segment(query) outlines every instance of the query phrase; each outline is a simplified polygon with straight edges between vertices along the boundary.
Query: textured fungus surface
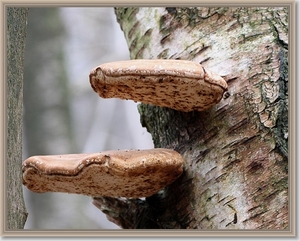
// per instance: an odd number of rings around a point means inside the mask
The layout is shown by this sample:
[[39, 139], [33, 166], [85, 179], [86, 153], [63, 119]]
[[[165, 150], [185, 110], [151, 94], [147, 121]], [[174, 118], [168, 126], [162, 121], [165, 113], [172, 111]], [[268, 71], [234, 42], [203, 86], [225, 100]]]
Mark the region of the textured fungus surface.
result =
[[40, 193], [47, 192], [61, 192], [81, 194], [93, 196], [129, 197], [133, 198], [150, 196], [162, 189], [180, 176], [183, 171], [183, 160], [180, 154], [170, 149], [161, 149], [160, 148], [147, 150], [127, 150], [107, 151], [99, 153], [87, 154], [54, 155], [46, 156], [33, 156], [24, 161], [23, 166], [23, 184], [32, 191]]
[[141, 59], [137, 60], [122, 61], [103, 64], [93, 69], [90, 75], [90, 82], [94, 91], [98, 93], [100, 97], [107, 98], [115, 98], [128, 99], [143, 103], [166, 107], [185, 112], [194, 111], [202, 111], [211, 107], [219, 102], [222, 98], [224, 93], [227, 89], [227, 83], [223, 78], [203, 68], [200, 64], [191, 61], [177, 60], [145, 60]]

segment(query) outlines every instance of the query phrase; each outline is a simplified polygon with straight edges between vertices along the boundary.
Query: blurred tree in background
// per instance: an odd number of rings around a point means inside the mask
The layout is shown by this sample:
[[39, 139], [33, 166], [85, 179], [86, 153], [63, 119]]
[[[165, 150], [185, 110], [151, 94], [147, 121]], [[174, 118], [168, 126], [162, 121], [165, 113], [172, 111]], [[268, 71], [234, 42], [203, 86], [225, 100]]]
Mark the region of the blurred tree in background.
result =
[[[72, 136], [72, 123], [70, 115], [70, 103], [68, 87], [68, 80], [66, 75], [63, 45], [66, 35], [64, 27], [59, 14], [59, 8], [29, 8], [28, 25], [25, 56], [24, 91], [24, 152], [26, 156], [39, 155], [46, 155], [50, 153], [71, 153], [76, 149]], [[28, 206], [31, 210], [29, 212], [29, 219], [32, 223], [32, 227], [39, 228], [45, 226], [49, 217], [56, 212], [56, 205], [55, 196], [49, 193], [41, 195], [29, 193], [26, 196]]]
[[[140, 124], [138, 111], [135, 103], [116, 99], [106, 100], [100, 99], [90, 86], [89, 79], [89, 70], [102, 63], [122, 59], [128, 59], [129, 55], [124, 36], [118, 25], [112, 8], [30, 8], [29, 10], [25, 57], [24, 88], [24, 121], [23, 160], [34, 155], [52, 155], [57, 154], [97, 152], [110, 149], [141, 148], [153, 146], [151, 137]], [[29, 215], [25, 228], [44, 229], [56, 228], [61, 229], [79, 229], [120, 228], [107, 220], [106, 216], [93, 206], [90, 197], [77, 195], [53, 193], [38, 194], [31, 192], [24, 188], [25, 200]]]
[[[50, 151], [60, 153], [66, 152], [71, 152], [75, 150], [75, 144], [72, 137], [72, 122], [70, 114], [70, 99], [68, 87], [68, 79], [66, 74], [64, 52], [64, 42], [66, 38], [66, 33], [59, 14], [59, 8], [32, 8], [29, 10], [25, 57], [24, 94], [24, 132], [26, 139], [24, 146], [28, 155], [41, 154], [46, 154]], [[57, 137], [61, 141], [52, 143]]]
[[7, 124], [7, 133], [2, 135], [6, 137], [6, 146], [7, 155], [3, 162], [6, 162], [6, 168], [5, 172], [6, 182], [5, 194], [6, 200], [6, 213], [4, 214], [6, 218], [5, 229], [12, 230], [23, 228], [27, 217], [27, 212], [24, 204], [24, 200], [22, 190], [22, 173], [20, 160], [22, 159], [22, 116], [23, 106], [22, 102], [23, 98], [23, 80], [24, 58], [24, 54], [26, 31], [26, 25], [28, 12], [28, 8], [22, 8], [6, 7], [7, 26], [6, 31], [7, 65], [6, 74], [7, 72], [6, 92], [7, 116], [5, 116], [6, 120], [4, 123]]

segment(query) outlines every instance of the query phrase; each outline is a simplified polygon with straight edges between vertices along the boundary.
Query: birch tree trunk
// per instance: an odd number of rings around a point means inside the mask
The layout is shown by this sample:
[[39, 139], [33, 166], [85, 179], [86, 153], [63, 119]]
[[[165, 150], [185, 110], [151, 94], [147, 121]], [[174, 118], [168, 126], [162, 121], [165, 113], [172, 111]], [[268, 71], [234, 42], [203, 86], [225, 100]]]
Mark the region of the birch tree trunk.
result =
[[7, 87], [7, 148], [6, 171], [6, 220], [5, 229], [12, 230], [21, 229], [24, 227], [27, 216], [27, 213], [24, 202], [22, 188], [22, 143], [23, 99], [23, 80], [24, 58], [24, 54], [26, 31], [28, 8], [15, 8], [9, 7], [7, 10]]
[[126, 37], [132, 59], [142, 58], [183, 59], [190, 60], [200, 63], [206, 68], [222, 76], [228, 83], [228, 91], [220, 103], [206, 111], [185, 113], [165, 108], [142, 104], [138, 107], [142, 124], [152, 135], [155, 147], [174, 148], [185, 158], [184, 174], [172, 184], [159, 193], [143, 200], [135, 199], [94, 198], [94, 204], [106, 213], [109, 219], [124, 228], [195, 229], [285, 229], [289, 228], [288, 217], [288, 29], [288, 8], [253, 7], [249, 8], [218, 7], [214, 8], [198, 7], [200, 8], [115, 8], [117, 19]]

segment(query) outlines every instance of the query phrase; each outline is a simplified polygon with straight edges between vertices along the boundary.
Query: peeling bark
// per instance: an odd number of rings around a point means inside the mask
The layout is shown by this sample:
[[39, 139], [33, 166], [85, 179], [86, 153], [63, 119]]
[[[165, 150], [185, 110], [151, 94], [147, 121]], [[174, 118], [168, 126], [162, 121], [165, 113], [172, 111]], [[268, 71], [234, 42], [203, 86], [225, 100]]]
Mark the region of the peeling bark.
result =
[[141, 58], [145, 59], [158, 58], [186, 59], [195, 61], [222, 76], [228, 83], [228, 91], [220, 103], [206, 111], [185, 113], [165, 108], [142, 104], [138, 106], [142, 124], [152, 135], [155, 147], [173, 148], [185, 158], [184, 174], [172, 184], [156, 195], [144, 200], [131, 200], [104, 198], [95, 198], [95, 204], [108, 215], [110, 219], [124, 228], [223, 229], [285, 229], [289, 228], [288, 217], [288, 59], [288, 8], [253, 7], [249, 8], [200, 8], [115, 8], [117, 18], [127, 40], [132, 59]]

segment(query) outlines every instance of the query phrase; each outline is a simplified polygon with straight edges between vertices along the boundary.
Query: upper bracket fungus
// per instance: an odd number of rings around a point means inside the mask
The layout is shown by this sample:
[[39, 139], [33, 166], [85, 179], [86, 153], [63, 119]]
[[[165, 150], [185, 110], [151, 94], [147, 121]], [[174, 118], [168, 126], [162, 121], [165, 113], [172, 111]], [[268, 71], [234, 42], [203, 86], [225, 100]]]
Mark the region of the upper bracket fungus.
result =
[[121, 197], [133, 198], [146, 197], [153, 195], [178, 178], [183, 173], [183, 159], [181, 155], [175, 151], [170, 149], [157, 148], [146, 150], [118, 150], [89, 154], [73, 154], [40, 156], [33, 156], [25, 160], [22, 167], [23, 173], [23, 184], [32, 191], [40, 193], [47, 192], [62, 192], [80, 194], [96, 197], [98, 196]]
[[193, 111], [202, 111], [207, 109], [218, 103], [221, 99], [228, 87], [226, 81], [220, 76], [204, 69], [201, 65], [195, 62], [183, 60], [159, 59], [152, 60], [139, 59], [135, 60], [121, 61], [102, 64], [92, 70], [89, 77], [91, 85], [94, 91], [104, 98], [114, 98], [129, 99], [138, 102], [155, 105], [163, 107], [168, 107], [177, 110], [186, 112]]

